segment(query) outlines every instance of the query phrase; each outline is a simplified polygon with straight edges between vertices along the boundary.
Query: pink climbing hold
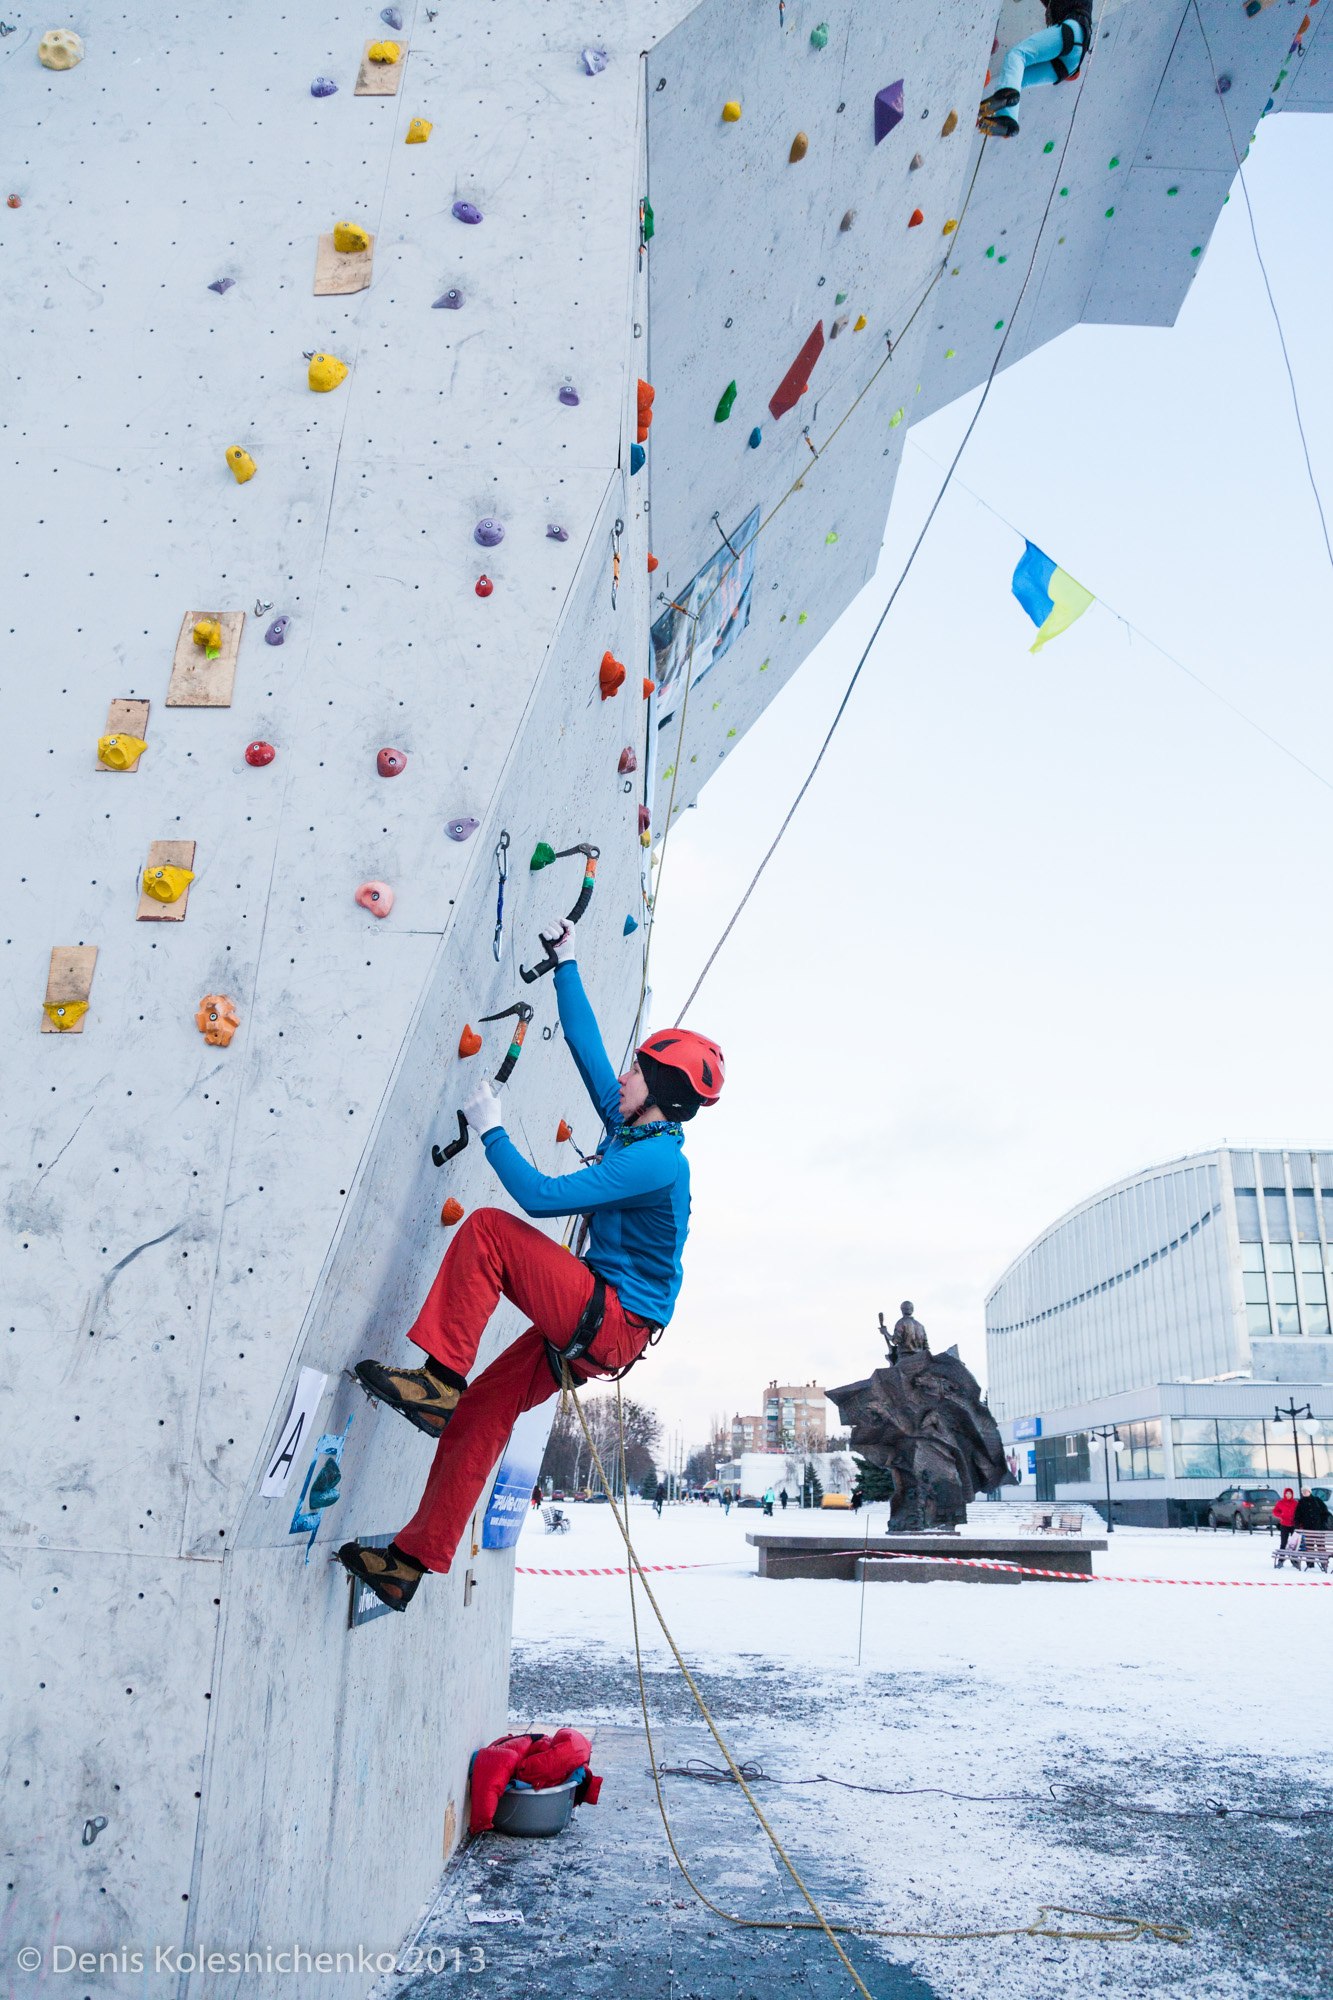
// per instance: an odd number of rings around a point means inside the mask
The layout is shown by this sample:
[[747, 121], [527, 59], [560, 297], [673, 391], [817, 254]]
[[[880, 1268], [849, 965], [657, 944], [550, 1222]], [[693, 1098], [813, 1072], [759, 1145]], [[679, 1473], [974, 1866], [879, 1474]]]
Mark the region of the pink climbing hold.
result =
[[355, 892], [355, 901], [377, 918], [387, 917], [393, 908], [395, 897], [393, 889], [383, 882], [373, 880], [362, 883]]
[[378, 774], [382, 777], [389, 778], [399, 775], [406, 768], [407, 754], [392, 747], [382, 747], [377, 754], [376, 762]]
[[875, 143], [879, 144], [904, 118], [904, 80], [899, 80], [877, 92], [874, 101], [874, 129]]

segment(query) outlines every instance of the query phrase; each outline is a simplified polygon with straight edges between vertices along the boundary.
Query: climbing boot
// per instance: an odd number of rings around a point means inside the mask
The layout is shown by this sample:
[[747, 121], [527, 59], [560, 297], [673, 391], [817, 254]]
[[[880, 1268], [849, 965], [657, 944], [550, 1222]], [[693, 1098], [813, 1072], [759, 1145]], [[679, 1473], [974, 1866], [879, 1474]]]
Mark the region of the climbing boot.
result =
[[1020, 91], [1011, 87], [1006, 87], [995, 90], [982, 100], [979, 115], [986, 117], [1001, 112], [1010, 112], [1020, 103]]
[[370, 1396], [402, 1414], [415, 1427], [436, 1440], [440, 1437], [458, 1404], [465, 1382], [436, 1362], [429, 1360], [423, 1369], [410, 1370], [389, 1368], [373, 1360], [363, 1360], [356, 1365], [355, 1376]]
[[977, 120], [977, 129], [985, 136], [995, 136], [1007, 138], [1016, 137], [1020, 129], [1017, 120], [1006, 114], [1001, 112], [989, 115], [983, 113]]
[[351, 1540], [337, 1550], [337, 1560], [356, 1578], [365, 1583], [378, 1599], [390, 1608], [402, 1613], [411, 1600], [425, 1571], [423, 1566], [391, 1543], [384, 1549], [368, 1547]]

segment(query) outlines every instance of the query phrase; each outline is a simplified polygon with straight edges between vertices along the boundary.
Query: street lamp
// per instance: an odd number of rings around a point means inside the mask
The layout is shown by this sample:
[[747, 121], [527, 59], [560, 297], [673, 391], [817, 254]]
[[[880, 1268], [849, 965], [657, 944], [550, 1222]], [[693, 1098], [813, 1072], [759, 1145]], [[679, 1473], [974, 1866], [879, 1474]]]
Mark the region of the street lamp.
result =
[[1291, 1397], [1287, 1407], [1275, 1406], [1275, 1421], [1287, 1420], [1291, 1423], [1296, 1469], [1296, 1489], [1298, 1499], [1302, 1489], [1299, 1441], [1296, 1422], [1301, 1419], [1310, 1419], [1312, 1415], [1311, 1405], [1307, 1403], [1298, 1407]]
[[1119, 1438], [1118, 1429], [1114, 1424], [1089, 1427], [1089, 1435], [1103, 1441], [1106, 1488], [1107, 1512], [1107, 1525], [1108, 1535], [1114, 1531], [1110, 1478], [1110, 1451], [1113, 1447], [1118, 1453], [1122, 1448], [1122, 1442]]

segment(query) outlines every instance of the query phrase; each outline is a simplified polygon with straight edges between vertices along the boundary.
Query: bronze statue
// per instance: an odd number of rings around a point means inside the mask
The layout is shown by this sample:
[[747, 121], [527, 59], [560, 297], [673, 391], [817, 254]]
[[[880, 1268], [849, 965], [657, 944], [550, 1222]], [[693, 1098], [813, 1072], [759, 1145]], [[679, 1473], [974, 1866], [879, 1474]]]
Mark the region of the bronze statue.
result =
[[952, 1527], [965, 1518], [967, 1504], [979, 1494], [1016, 1482], [1006, 1462], [998, 1430], [973, 1376], [954, 1351], [932, 1356], [922, 1324], [914, 1318], [911, 1301], [904, 1301], [900, 1319], [890, 1335], [880, 1313], [880, 1330], [889, 1347], [889, 1363], [866, 1378], [826, 1392], [851, 1430], [850, 1449], [893, 1477], [890, 1528], [898, 1533]]

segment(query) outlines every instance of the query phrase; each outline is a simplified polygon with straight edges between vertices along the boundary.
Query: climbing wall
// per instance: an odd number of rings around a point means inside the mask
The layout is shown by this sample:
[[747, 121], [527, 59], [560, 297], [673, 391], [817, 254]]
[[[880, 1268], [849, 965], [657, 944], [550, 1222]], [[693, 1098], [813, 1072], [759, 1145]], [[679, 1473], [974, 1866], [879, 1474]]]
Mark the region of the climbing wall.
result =
[[[1179, 307], [1250, 131], [1270, 98], [1319, 101], [1317, 23], [1294, 38], [1292, 10], [1201, 4], [1211, 55], [1183, 6], [1104, 5], [1087, 78], [1036, 103], [1019, 142], [982, 151], [972, 124], [997, 25], [988, 8], [901, 0], [892, 9], [648, 0], [537, 10], [525, 0], [463, 0], [433, 11], [236, 0], [225, 16], [98, 12], [71, 68], [44, 67], [33, 21], [0, 38], [12, 161], [4, 227], [7, 514], [5, 1096], [10, 1121], [3, 1369], [9, 1938], [147, 1948], [149, 1971], [99, 1972], [98, 1992], [301, 1996], [365, 1990], [357, 1973], [153, 1972], [152, 1949], [396, 1946], [463, 1830], [467, 1756], [504, 1721], [512, 1556], [469, 1543], [405, 1616], [354, 1625], [332, 1545], [399, 1527], [418, 1496], [431, 1447], [353, 1392], [343, 1372], [363, 1354], [393, 1359], [446, 1243], [440, 1208], [497, 1199], [476, 1144], [441, 1171], [430, 1160], [480, 1066], [498, 1066], [519, 1000], [535, 1011], [506, 1099], [512, 1132], [547, 1171], [572, 1165], [557, 1122], [594, 1137], [559, 1037], [550, 980], [524, 983], [539, 922], [574, 901], [583, 857], [530, 869], [539, 846], [601, 848], [580, 957], [618, 1061], [641, 998], [648, 845], [871, 577], [909, 422], [984, 379], [1012, 316], [1007, 362], [1081, 319], [1168, 321]], [[290, 1409], [313, 1373], [316, 1389], [284, 1492], [264, 1491]], [[293, 1532], [299, 1496], [314, 1479], [331, 1504]], [[1002, 44], [1034, 23], [1028, 0], [1001, 18]], [[498, 1315], [483, 1361], [515, 1332]]]

